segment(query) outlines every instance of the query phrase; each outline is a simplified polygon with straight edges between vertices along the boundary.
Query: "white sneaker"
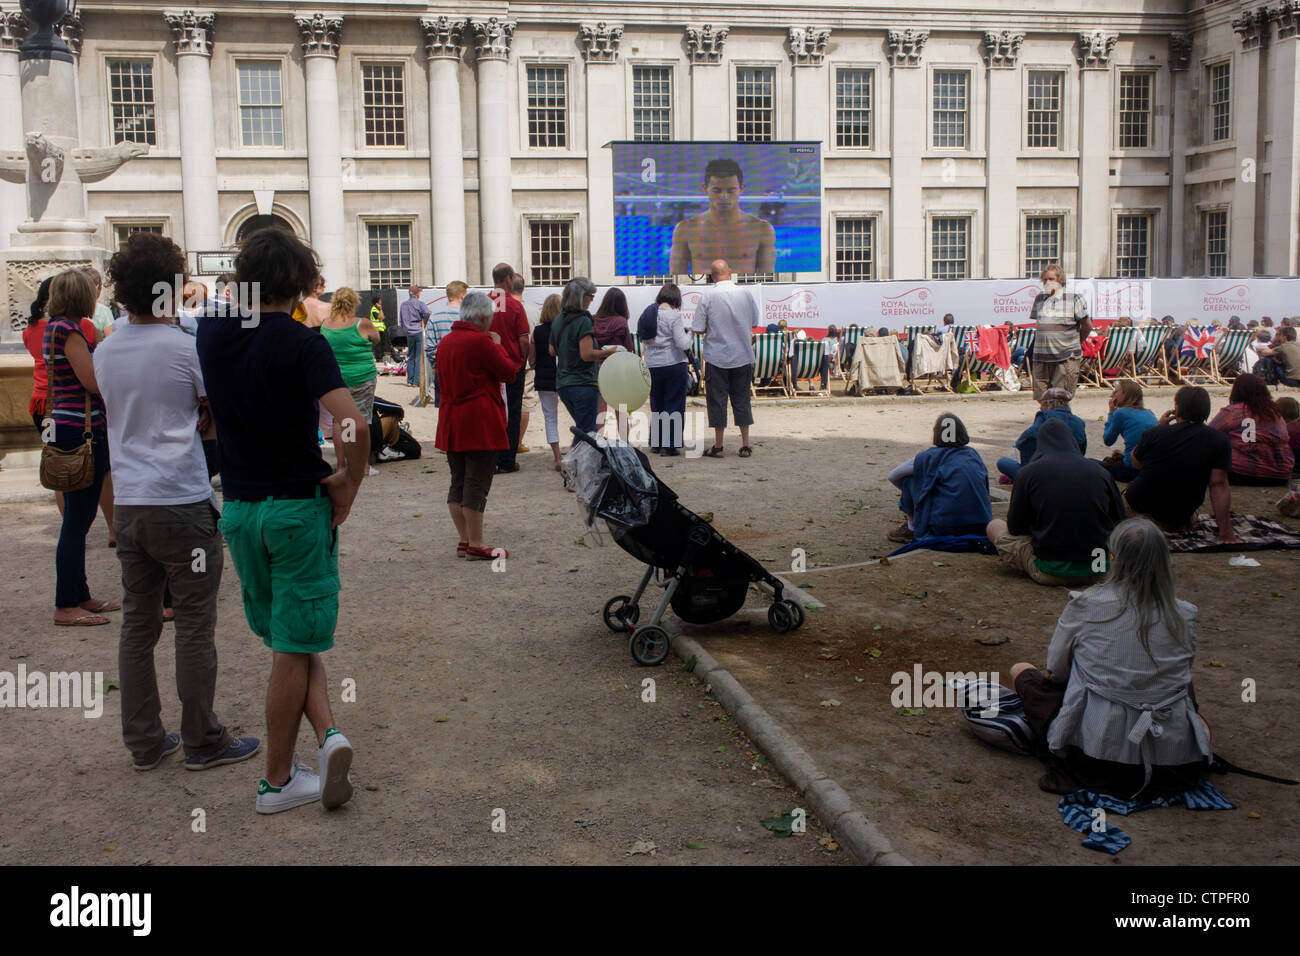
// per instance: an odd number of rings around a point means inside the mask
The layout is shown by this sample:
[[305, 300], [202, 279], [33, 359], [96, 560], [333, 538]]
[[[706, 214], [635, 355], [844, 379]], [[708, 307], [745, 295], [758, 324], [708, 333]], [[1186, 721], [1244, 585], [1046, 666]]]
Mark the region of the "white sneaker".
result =
[[379, 461], [399, 460], [405, 457], [401, 452], [396, 451], [386, 445], [385, 447], [381, 449], [377, 455]]
[[380, 474], [379, 470], [372, 465], [369, 468], [368, 476], [372, 477]]
[[309, 769], [298, 766], [296, 760], [291, 768], [290, 780], [283, 786], [278, 788], [270, 785], [267, 779], [263, 778], [259, 780], [256, 808], [257, 813], [268, 814], [280, 812], [318, 801], [321, 795], [321, 782], [319, 777]]
[[350, 800], [353, 794], [353, 787], [348, 773], [353, 756], [353, 749], [345, 736], [334, 728], [327, 732], [326, 740], [318, 750], [318, 766], [320, 770], [320, 800], [324, 808], [328, 810], [337, 808]]

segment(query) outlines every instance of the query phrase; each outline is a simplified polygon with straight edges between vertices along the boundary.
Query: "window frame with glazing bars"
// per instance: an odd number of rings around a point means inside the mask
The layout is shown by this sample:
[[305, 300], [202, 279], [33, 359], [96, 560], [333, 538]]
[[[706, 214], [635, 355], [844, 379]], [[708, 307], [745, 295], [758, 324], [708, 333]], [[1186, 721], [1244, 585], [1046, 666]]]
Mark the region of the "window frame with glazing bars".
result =
[[[406, 97], [406, 64], [399, 60], [367, 60], [359, 62], [363, 144], [366, 148], [387, 149], [403, 149], [407, 148], [408, 116]], [[391, 98], [391, 102], [371, 102], [372, 97]], [[381, 82], [381, 88], [372, 88], [372, 83], [376, 78]], [[373, 76], [371, 71], [381, 71], [381, 76]], [[382, 88], [384, 83], [391, 83], [393, 88]], [[381, 141], [394, 137], [394, 142]], [[385, 124], [391, 124], [391, 128], [385, 128]]]
[[[570, 124], [569, 65], [564, 62], [537, 62], [525, 64], [526, 129], [527, 145], [529, 149], [570, 149]], [[558, 90], [541, 88], [543, 83], [558, 84]]]
[[[1230, 268], [1230, 223], [1229, 210], [1225, 208], [1209, 210], [1205, 213], [1204, 249], [1205, 253], [1205, 274], [1210, 277], [1228, 277]], [[1215, 219], [1221, 219], [1222, 237], [1216, 240], [1212, 233], [1216, 226]], [[1222, 271], [1215, 271], [1214, 264], [1216, 259], [1222, 259]], [[1221, 243], [1221, 252], [1212, 251], [1212, 246], [1216, 241]]]
[[[653, 63], [633, 63], [631, 72], [632, 110], [631, 122], [632, 140], [640, 142], [660, 142], [673, 140], [673, 67], [667, 64]], [[638, 90], [638, 72], [658, 75], [652, 79], [646, 78], [655, 88], [647, 90]], [[654, 132], [663, 134], [644, 136], [640, 135], [643, 124]], [[655, 101], [650, 103], [639, 102], [639, 98], [644, 96]], [[657, 88], [663, 80], [663, 89]], [[642, 115], [647, 115], [643, 122]]]
[[[106, 60], [107, 97], [111, 146], [130, 141], [154, 146], [158, 146], [157, 111], [157, 94], [154, 71], [155, 62], [152, 57], [117, 56]], [[141, 66], [146, 68], [140, 75], [144, 81], [139, 88], [141, 99], [120, 99], [115, 94], [119, 91], [137, 93], [135, 81], [137, 74], [135, 68]], [[129, 122], [133, 123], [139, 119], [145, 127], [138, 133], [145, 138], [131, 138], [122, 127]], [[126, 73], [119, 72], [115, 78], [114, 66], [126, 66], [130, 68]], [[114, 82], [125, 78], [131, 81], [128, 86]], [[117, 113], [119, 109], [123, 110], [122, 116]], [[127, 110], [132, 112], [131, 116], [126, 115]], [[147, 100], [142, 96], [147, 92]]]
[[[576, 219], [568, 217], [557, 216], [541, 218], [528, 218], [527, 223], [529, 284], [539, 286], [563, 285], [576, 276]], [[557, 239], [567, 244], [567, 249], [552, 250], [539, 248], [539, 240], [545, 238]], [[553, 256], [567, 252], [567, 262], [552, 262], [539, 264], [536, 257], [540, 254]], [[563, 230], [563, 234], [550, 237], [540, 236], [540, 230], [548, 228]]]
[[[365, 221], [366, 234], [367, 278], [372, 289], [405, 288], [412, 284], [415, 273], [414, 253], [415, 221], [408, 219], [399, 220]], [[393, 255], [392, 249], [376, 252], [374, 229], [403, 229], [407, 230], [404, 239], [406, 244], [405, 255], [406, 265], [377, 265], [375, 256]], [[397, 273], [397, 280], [388, 284], [376, 280], [376, 273]], [[396, 238], [400, 241], [402, 237], [391, 236], [383, 237], [391, 241]]]
[[[931, 217], [929, 225], [930, 267], [930, 278], [936, 280], [962, 280], [971, 278], [972, 268], [971, 246], [973, 226], [971, 215], [936, 215]], [[961, 233], [964, 253], [964, 258], [946, 258], [940, 259], [937, 255], [937, 242], [940, 232], [939, 223], [961, 223], [963, 228]], [[940, 275], [939, 263], [962, 263], [962, 275]]]
[[[877, 261], [877, 215], [837, 215], [834, 220], [833, 243], [833, 281], [870, 281], [876, 279]], [[862, 246], [846, 250], [842, 240], [846, 238], [858, 238], [866, 236], [865, 254], [852, 259], [845, 258], [844, 252], [863, 253]], [[849, 225], [866, 227], [859, 233], [849, 236], [850, 230], [840, 228]], [[854, 274], [843, 274], [849, 270]]]
[[[1232, 139], [1232, 72], [1230, 60], [1224, 60], [1207, 66], [1207, 100], [1210, 143], [1218, 143], [1228, 141]], [[1218, 98], [1216, 94], [1219, 88], [1216, 84], [1216, 71], [1223, 70], [1222, 97]]]
[[[1026, 149], [1058, 150], [1062, 148], [1062, 141], [1065, 74], [1058, 70], [1035, 69], [1027, 71], [1026, 80], [1025, 121]], [[1035, 92], [1035, 79], [1050, 79], [1050, 88], [1045, 92]]]
[[[735, 105], [736, 142], [773, 142], [776, 137], [776, 90], [777, 80], [775, 67], [756, 65], [737, 65], [735, 75], [736, 88]], [[766, 81], [766, 89], [761, 88], [762, 84], [750, 83], [761, 77]], [[761, 105], [765, 98], [767, 106]]]
[[[285, 95], [283, 62], [277, 59], [259, 59], [254, 56], [235, 60], [235, 79], [237, 106], [237, 127], [240, 147], [244, 149], [284, 149], [286, 144], [286, 130], [284, 120], [284, 103]], [[244, 80], [246, 67], [257, 67], [274, 68], [260, 75], [270, 76], [273, 72], [278, 81], [274, 90], [269, 86], [263, 89], [260, 84], [256, 93], [268, 95], [273, 92], [278, 93], [278, 103], [245, 103], [245, 93], [255, 92], [250, 86], [246, 91]], [[245, 126], [245, 110], [256, 111], [258, 120], [273, 117], [278, 120], [278, 142], [268, 142], [264, 141], [269, 130], [273, 135], [277, 130], [260, 121], [256, 129]], [[255, 132], [262, 141], [250, 142], [247, 137]]]
[[[1117, 149], [1151, 149], [1154, 113], [1155, 73], [1144, 70], [1128, 70], [1120, 72], [1118, 80], [1117, 137]], [[1126, 83], [1141, 80], [1145, 82], [1145, 109], [1126, 108]], [[1132, 142], [1133, 133], [1131, 128], [1136, 117], [1141, 117], [1141, 142]]]
[[[937, 150], [969, 150], [971, 139], [971, 99], [972, 77], [971, 71], [966, 69], [943, 68], [934, 70], [931, 76], [931, 148]], [[960, 77], [962, 96], [960, 109], [945, 105], [941, 109], [940, 96], [940, 77]], [[960, 143], [941, 142], [940, 124], [958, 115], [961, 117]], [[958, 134], [947, 128], [941, 138], [952, 138]]]
[[[1153, 216], [1148, 213], [1127, 213], [1116, 216], [1115, 222], [1114, 257], [1114, 272], [1116, 278], [1149, 278], [1153, 270], [1152, 265], [1154, 224]], [[1144, 223], [1144, 254], [1140, 257], [1145, 265], [1140, 274], [1126, 263], [1139, 258], [1131, 252], [1125, 242], [1132, 242], [1131, 236], [1126, 240], [1124, 230], [1126, 221]]]
[[[836, 67], [834, 83], [835, 108], [834, 115], [836, 149], [875, 149], [874, 129], [875, 109], [875, 69], [868, 67], [845, 67]], [[841, 81], [847, 74], [857, 74], [860, 81], [853, 90], [846, 90]], [[846, 137], [865, 140], [860, 142], [845, 142]], [[845, 102], [852, 97], [858, 97], [853, 102]]]
[[[1038, 278], [1044, 268], [1050, 263], [1062, 263], [1063, 253], [1062, 245], [1064, 233], [1063, 217], [1055, 214], [1031, 214], [1025, 214], [1023, 222], [1024, 250], [1022, 265], [1024, 278]], [[1054, 240], [1055, 251], [1053, 255], [1032, 255], [1044, 250], [1030, 247], [1034, 237], [1032, 227], [1033, 223], [1045, 223], [1050, 222], [1054, 224]]]

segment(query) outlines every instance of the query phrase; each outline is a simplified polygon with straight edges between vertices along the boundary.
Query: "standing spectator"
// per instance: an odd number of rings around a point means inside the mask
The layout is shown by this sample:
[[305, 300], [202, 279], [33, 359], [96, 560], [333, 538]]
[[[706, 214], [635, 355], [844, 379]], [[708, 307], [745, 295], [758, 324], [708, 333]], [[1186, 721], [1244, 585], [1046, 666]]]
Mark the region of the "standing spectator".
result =
[[303, 324], [309, 328], [320, 328], [331, 311], [331, 304], [321, 298], [326, 289], [326, 283], [324, 277], [322, 277], [311, 294], [302, 300], [301, 306], [304, 314]]
[[92, 314], [89, 318], [96, 332], [96, 343], [102, 342], [113, 330], [114, 316], [110, 306], [100, 301], [103, 291], [103, 278], [99, 270], [92, 266], [85, 266], [84, 270], [94, 286], [95, 306]]
[[[532, 412], [537, 409], [538, 404], [531, 355], [525, 370], [525, 380], [521, 403], [519, 439], [516, 449], [517, 454], [529, 453], [531, 449], [522, 441], [526, 434]], [[538, 323], [540, 314], [537, 307], [525, 301], [523, 295], [526, 285], [523, 276], [516, 274], [512, 282], [511, 295], [524, 309], [529, 328], [531, 351], [531, 334]]]
[[1130, 455], [1131, 465], [1139, 472], [1125, 491], [1126, 502], [1133, 512], [1150, 518], [1168, 532], [1186, 531], [1208, 490], [1218, 525], [1220, 543], [1229, 544], [1237, 541], [1231, 522], [1228, 472], [1231, 462], [1231, 446], [1228, 438], [1205, 424], [1210, 412], [1210, 397], [1206, 390], [1197, 386], [1184, 386], [1174, 395], [1174, 407], [1161, 415], [1155, 427], [1147, 429]]
[[1020, 470], [1013, 488], [1006, 521], [995, 519], [988, 524], [986, 533], [1005, 565], [1028, 575], [1034, 582], [1048, 586], [1092, 584], [1108, 570], [1105, 558], [1108, 535], [1125, 514], [1123, 500], [1111, 476], [1099, 462], [1084, 458], [1065, 423], [1055, 419], [1045, 422], [1038, 433], [1038, 453]]
[[430, 315], [430, 310], [420, 297], [423, 290], [421, 286], [411, 285], [408, 290], [408, 299], [399, 306], [399, 321], [407, 341], [407, 367], [406, 384], [419, 388], [422, 378], [421, 373], [423, 350], [423, 334]]
[[388, 330], [381, 297], [378, 293], [374, 293], [371, 297], [369, 312], [369, 320], [380, 336], [379, 340], [374, 346], [374, 358], [376, 362], [385, 361], [393, 357], [393, 353], [390, 334]]
[[751, 404], [751, 383], [755, 360], [752, 343], [752, 331], [759, 321], [758, 308], [750, 294], [733, 281], [731, 270], [724, 259], [712, 262], [710, 276], [714, 286], [703, 296], [694, 314], [693, 331], [704, 334], [703, 359], [706, 365], [706, 387], [709, 425], [715, 432], [714, 445], [703, 454], [714, 459], [723, 457], [723, 445], [727, 416], [727, 402], [730, 397], [733, 418], [741, 433], [740, 457], [747, 458], [752, 455], [749, 436], [753, 418]]
[[1142, 388], [1136, 381], [1125, 379], [1118, 382], [1109, 400], [1108, 414], [1103, 433], [1103, 444], [1110, 446], [1122, 437], [1124, 442], [1123, 453], [1117, 452], [1102, 462], [1117, 482], [1131, 482], [1137, 475], [1137, 470], [1132, 466], [1131, 457], [1146, 430], [1156, 425], [1156, 415], [1145, 408]]
[[[615, 286], [607, 290], [598, 309], [593, 318], [593, 331], [597, 346], [604, 348], [618, 346], [627, 351], [634, 351], [629, 325], [630, 313], [624, 293]], [[627, 436], [627, 414], [616, 411], [616, 434], [625, 441]], [[598, 422], [603, 425], [607, 417], [607, 404], [601, 395], [598, 402]]]
[[1031, 424], [1018, 438], [1014, 446], [1019, 452], [1019, 461], [1008, 457], [998, 459], [996, 467], [1003, 476], [1014, 481], [1020, 469], [1032, 460], [1037, 450], [1037, 436], [1044, 423], [1053, 419], [1062, 421], [1068, 428], [1082, 455], [1086, 455], [1087, 447], [1086, 423], [1072, 412], [1070, 405], [1073, 395], [1060, 388], [1051, 388], [1041, 393], [1040, 408]]
[[507, 355], [517, 370], [516, 380], [506, 384], [507, 444], [497, 455], [497, 473], [511, 473], [519, 471], [516, 455], [520, 439], [522, 403], [530, 345], [530, 332], [526, 313], [521, 303], [510, 295], [516, 273], [509, 264], [502, 262], [495, 266], [492, 273], [494, 288], [489, 294], [494, 307], [492, 331], [496, 332]]
[[825, 373], [822, 377], [824, 390], [829, 387], [829, 377], [842, 375], [840, 352], [843, 346], [843, 340], [838, 329], [835, 325], [830, 325], [823, 340], [823, 360], [822, 365]]
[[445, 287], [446, 303], [443, 308], [431, 312], [428, 320], [424, 342], [424, 348], [428, 366], [433, 380], [433, 407], [438, 408], [440, 404], [440, 386], [438, 381], [436, 363], [436, 351], [440, 342], [450, 331], [459, 314], [460, 306], [468, 290], [467, 284], [457, 280], [450, 283]]
[[85, 272], [71, 268], [53, 277], [49, 288], [48, 309], [50, 317], [44, 329], [42, 356], [49, 369], [49, 416], [52, 420], [51, 445], [69, 452], [91, 441], [93, 452], [93, 480], [87, 488], [63, 493], [64, 508], [56, 555], [55, 625], [90, 626], [110, 623], [101, 613], [122, 609], [119, 603], [91, 599], [85, 572], [86, 537], [100, 505], [103, 486], [110, 466], [104, 409], [93, 367], [94, 342], [86, 336], [81, 321], [94, 311], [94, 286]]
[[[236, 279], [242, 289], [260, 288], [261, 301], [250, 315], [208, 315], [199, 326], [197, 348], [221, 449], [225, 510], [220, 525], [238, 575], [247, 623], [273, 652], [266, 702], [266, 774], [258, 784], [256, 811], [273, 814], [319, 800], [327, 811], [343, 804], [353, 796], [348, 773], [354, 750], [334, 724], [322, 652], [332, 648], [338, 612], [339, 526], [346, 520], [366, 472], [370, 449], [369, 431], [343, 381], [333, 352], [324, 337], [291, 319], [295, 303], [316, 286], [320, 268], [312, 249], [284, 229], [263, 229], [245, 238], [236, 257]], [[333, 472], [321, 455], [317, 437], [317, 402], [325, 406], [339, 428], [354, 422], [354, 441], [346, 443], [346, 466]], [[319, 775], [297, 766], [293, 750], [304, 713], [316, 734]]]
[[497, 313], [492, 300], [483, 293], [470, 293], [461, 305], [461, 316], [438, 348], [439, 377], [443, 380], [443, 405], [437, 422], [436, 446], [447, 454], [451, 475], [447, 506], [459, 536], [457, 556], [481, 561], [509, 555], [505, 549], [487, 547], [483, 535], [484, 513], [499, 451], [507, 444], [507, 420], [500, 386], [518, 378], [516, 360], [507, 354], [496, 333], [490, 330]]
[[589, 308], [596, 291], [595, 285], [587, 277], [578, 277], [566, 284], [562, 297], [560, 314], [551, 325], [548, 347], [556, 362], [556, 383], [558, 396], [581, 431], [590, 434], [597, 430], [598, 386], [598, 365], [616, 350], [596, 348], [593, 332], [593, 321]]
[[1043, 269], [1040, 276], [1044, 291], [1037, 296], [1031, 309], [1030, 319], [1036, 323], [1032, 362], [1033, 393], [1037, 400], [1047, 388], [1059, 387], [1072, 394], [1076, 391], [1082, 352], [1082, 342], [1090, 334], [1092, 327], [1086, 302], [1081, 295], [1064, 291], [1066, 279], [1063, 269], [1053, 262]]
[[[372, 418], [377, 377], [371, 350], [380, 336], [368, 319], [355, 317], [359, 296], [352, 288], [344, 287], [335, 291], [330, 304], [330, 311], [319, 330], [332, 351], [344, 383], [360, 415], [355, 427], [368, 429]], [[343, 428], [334, 427], [332, 433], [337, 468], [342, 469], [346, 462]], [[367, 474], [377, 474], [376, 470], [370, 467]]]
[[679, 287], [673, 283], [666, 283], [657, 293], [655, 303], [657, 308], [652, 337], [642, 336], [644, 360], [651, 377], [650, 406], [650, 450], [666, 456], [678, 456], [683, 445], [686, 398], [688, 383], [688, 355], [692, 340], [690, 331], [686, 329], [681, 312], [681, 295]]
[[[93, 363], [107, 413], [109, 445], [117, 472], [115, 521], [119, 530], [124, 606], [119, 658], [123, 740], [137, 770], [150, 770], [183, 743], [188, 770], [202, 770], [251, 758], [261, 747], [257, 737], [233, 738], [213, 710], [217, 672], [215, 637], [218, 596], [223, 567], [223, 547], [199, 431], [209, 419], [194, 338], [169, 327], [172, 316], [155, 308], [157, 286], [171, 286], [184, 269], [185, 255], [170, 239], [142, 231], [132, 235], [108, 265], [116, 296], [132, 318], [94, 353]], [[169, 591], [174, 611], [177, 691], [182, 704], [181, 733], [165, 732], [153, 653], [164, 623], [164, 591]]]
[[561, 471], [561, 458], [558, 428], [558, 395], [556, 391], [556, 360], [549, 347], [552, 322], [560, 314], [561, 298], [560, 294], [550, 294], [544, 302], [538, 324], [534, 329], [531, 353], [536, 391], [543, 413], [546, 439], [553, 453], [555, 471]]
[[1210, 422], [1210, 428], [1227, 435], [1231, 448], [1231, 462], [1228, 474], [1229, 483], [1239, 485], [1267, 485], [1287, 483], [1294, 468], [1295, 461], [1286, 424], [1263, 379], [1251, 373], [1243, 373], [1234, 380], [1228, 403]]

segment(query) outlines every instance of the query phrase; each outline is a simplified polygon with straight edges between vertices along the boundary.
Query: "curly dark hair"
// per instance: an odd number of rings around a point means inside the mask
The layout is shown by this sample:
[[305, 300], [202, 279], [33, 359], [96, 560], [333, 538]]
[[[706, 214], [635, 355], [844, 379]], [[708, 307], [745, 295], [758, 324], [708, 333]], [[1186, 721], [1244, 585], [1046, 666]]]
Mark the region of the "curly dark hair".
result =
[[262, 302], [280, 302], [300, 296], [308, 296], [316, 289], [320, 274], [320, 263], [312, 248], [293, 234], [281, 228], [271, 227], [255, 231], [241, 243], [235, 261], [235, 281], [241, 285], [256, 283], [260, 286], [259, 297]]
[[1281, 418], [1280, 413], [1270, 394], [1267, 384], [1262, 378], [1252, 373], [1243, 373], [1235, 379], [1229, 398], [1229, 404], [1244, 404], [1250, 415], [1261, 421], [1269, 421]]
[[142, 231], [132, 234], [108, 263], [107, 273], [114, 290], [114, 296], [131, 315], [153, 315], [160, 298], [156, 288], [159, 283], [164, 283], [171, 289], [170, 296], [163, 301], [169, 314], [180, 300], [179, 289], [184, 279], [186, 264], [184, 253], [171, 239], [156, 233]]

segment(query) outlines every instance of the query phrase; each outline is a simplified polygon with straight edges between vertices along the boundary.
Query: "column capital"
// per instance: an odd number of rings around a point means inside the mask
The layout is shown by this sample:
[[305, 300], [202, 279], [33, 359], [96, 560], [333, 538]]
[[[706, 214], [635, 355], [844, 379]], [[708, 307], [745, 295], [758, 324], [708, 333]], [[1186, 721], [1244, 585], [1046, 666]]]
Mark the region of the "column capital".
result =
[[1025, 33], [1003, 30], [1001, 31], [984, 31], [983, 36], [982, 53], [986, 66], [990, 68], [1015, 68], [1021, 46], [1025, 37]]
[[62, 38], [69, 48], [74, 57], [79, 57], [82, 47], [84, 31], [80, 8], [60, 19], [56, 26]]
[[1295, 38], [1300, 35], [1300, 3], [1295, 0], [1283, 0], [1280, 4], [1269, 11], [1270, 16], [1277, 24], [1277, 39], [1282, 40]]
[[915, 68], [920, 66], [922, 49], [929, 36], [928, 31], [916, 31], [909, 28], [902, 30], [887, 30], [888, 54], [891, 66], [901, 68]]
[[1268, 25], [1270, 17], [1269, 11], [1265, 8], [1245, 11], [1231, 21], [1232, 28], [1239, 38], [1241, 42], [1243, 50], [1249, 51], [1258, 50], [1267, 42], [1269, 30]]
[[1076, 57], [1081, 69], [1105, 70], [1109, 68], [1110, 57], [1118, 38], [1117, 34], [1097, 30], [1077, 35], [1077, 50]]
[[205, 10], [184, 9], [164, 11], [164, 20], [172, 32], [175, 51], [178, 56], [192, 54], [210, 56], [214, 37], [215, 13]]
[[294, 19], [300, 34], [300, 42], [305, 57], [326, 57], [337, 60], [343, 23], [343, 17], [335, 15], [326, 15], [319, 12], [309, 15], [295, 15]]
[[25, 15], [19, 10], [0, 10], [0, 52], [8, 52], [17, 53], [22, 42], [31, 26]]
[[463, 51], [467, 21], [463, 19], [453, 19], [446, 16], [420, 18], [420, 24], [424, 37], [426, 56], [428, 60], [442, 59], [459, 60]]
[[624, 28], [622, 24], [608, 24], [602, 21], [594, 25], [583, 24], [579, 26], [577, 38], [584, 61], [588, 63], [614, 63], [618, 61], [619, 50]]
[[789, 27], [787, 35], [788, 51], [792, 66], [821, 66], [824, 61], [825, 49], [832, 31], [828, 28], [809, 27]]
[[508, 60], [513, 34], [517, 26], [514, 21], [491, 17], [486, 20], [473, 19], [468, 22], [472, 30], [476, 60]]
[[1192, 39], [1190, 33], [1177, 32], [1168, 34], [1170, 70], [1175, 71], [1186, 71], [1189, 67], [1192, 45]]
[[715, 28], [710, 24], [705, 24], [701, 27], [686, 26], [684, 38], [689, 62], [693, 65], [715, 65], [721, 62], [726, 38], [730, 28], [723, 26]]

